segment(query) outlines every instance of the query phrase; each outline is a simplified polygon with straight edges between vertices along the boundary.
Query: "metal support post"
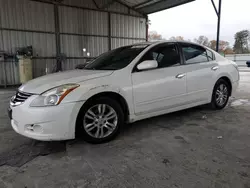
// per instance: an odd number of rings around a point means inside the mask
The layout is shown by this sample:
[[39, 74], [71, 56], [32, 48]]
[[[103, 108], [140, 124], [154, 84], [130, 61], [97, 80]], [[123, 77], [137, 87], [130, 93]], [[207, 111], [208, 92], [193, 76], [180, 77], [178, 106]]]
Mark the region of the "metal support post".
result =
[[211, 0], [213, 6], [215, 10], [216, 14], [218, 18], [217, 29], [217, 34], [216, 47], [216, 51], [219, 52], [219, 48], [220, 36], [220, 29], [221, 15], [221, 6], [222, 0], [219, 0], [219, 4], [218, 11], [215, 5], [214, 0]]
[[109, 52], [112, 48], [111, 43], [111, 13], [108, 13], [108, 46]]
[[148, 43], [148, 39], [149, 29], [149, 20], [147, 15], [146, 20], [146, 40]]
[[2, 64], [3, 62], [3, 69], [4, 83], [4, 88], [8, 87], [7, 86], [7, 79], [6, 68], [6, 64], [5, 63], [7, 62], [3, 61]]
[[222, 0], [219, 0], [219, 4], [218, 17], [217, 32], [217, 40], [216, 47], [216, 51], [219, 52], [219, 48], [220, 34], [220, 28], [221, 14], [221, 4]]
[[54, 4], [54, 11], [55, 27], [56, 43], [56, 54], [57, 58], [56, 71], [57, 72], [62, 70], [62, 64], [60, 56], [61, 56], [61, 47], [60, 34], [60, 30], [59, 15], [58, 5], [56, 4]]

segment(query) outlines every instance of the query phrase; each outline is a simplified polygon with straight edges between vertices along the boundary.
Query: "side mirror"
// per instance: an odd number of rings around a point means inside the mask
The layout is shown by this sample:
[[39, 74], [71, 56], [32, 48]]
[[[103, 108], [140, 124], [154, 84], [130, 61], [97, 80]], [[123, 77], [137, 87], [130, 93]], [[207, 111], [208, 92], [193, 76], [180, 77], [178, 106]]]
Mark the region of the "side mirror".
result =
[[145, 70], [154, 69], [158, 67], [158, 62], [155, 60], [148, 60], [141, 62], [138, 66], [137, 64], [137, 69], [140, 70]]

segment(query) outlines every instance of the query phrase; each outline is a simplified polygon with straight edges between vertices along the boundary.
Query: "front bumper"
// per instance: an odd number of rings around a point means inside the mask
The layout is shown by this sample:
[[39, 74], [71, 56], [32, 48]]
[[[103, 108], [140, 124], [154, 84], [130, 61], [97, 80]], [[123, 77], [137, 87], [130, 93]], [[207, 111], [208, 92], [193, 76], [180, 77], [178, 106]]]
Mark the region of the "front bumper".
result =
[[12, 111], [11, 120], [11, 124], [14, 130], [18, 133], [24, 136], [34, 139], [43, 141], [62, 140], [67, 140], [75, 138], [75, 127], [77, 116], [84, 102], [62, 103], [58, 106], [44, 107], [30, 107], [31, 100], [32, 102], [36, 96], [32, 96], [26, 100], [23, 104], [14, 107], [10, 107]]

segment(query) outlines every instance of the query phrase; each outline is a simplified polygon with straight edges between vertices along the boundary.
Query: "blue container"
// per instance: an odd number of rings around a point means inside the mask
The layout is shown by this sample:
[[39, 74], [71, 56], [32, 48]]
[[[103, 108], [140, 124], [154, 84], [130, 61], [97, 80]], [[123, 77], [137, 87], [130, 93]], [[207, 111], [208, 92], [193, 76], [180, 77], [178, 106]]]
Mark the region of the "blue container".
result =
[[250, 68], [250, 61], [248, 61], [246, 63], [248, 68], [249, 66]]

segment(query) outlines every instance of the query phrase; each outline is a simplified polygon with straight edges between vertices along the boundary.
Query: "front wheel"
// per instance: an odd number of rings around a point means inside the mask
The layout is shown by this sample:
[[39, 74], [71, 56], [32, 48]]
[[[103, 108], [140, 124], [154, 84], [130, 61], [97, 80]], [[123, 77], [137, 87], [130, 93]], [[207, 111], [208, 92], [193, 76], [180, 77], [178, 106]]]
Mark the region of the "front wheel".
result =
[[212, 98], [211, 105], [214, 109], [218, 109], [219, 110], [225, 108], [226, 104], [227, 105], [230, 95], [230, 89], [229, 85], [225, 80], [221, 79], [220, 80], [219, 79], [215, 85], [213, 92]]
[[79, 116], [77, 126], [78, 127], [77, 131], [78, 135], [80, 134], [84, 140], [90, 143], [98, 144], [99, 143], [103, 143], [109, 141], [113, 139], [119, 134], [120, 130], [124, 123], [124, 114], [121, 107], [118, 102], [109, 98], [99, 98], [89, 104], [86, 105], [80, 113]]

